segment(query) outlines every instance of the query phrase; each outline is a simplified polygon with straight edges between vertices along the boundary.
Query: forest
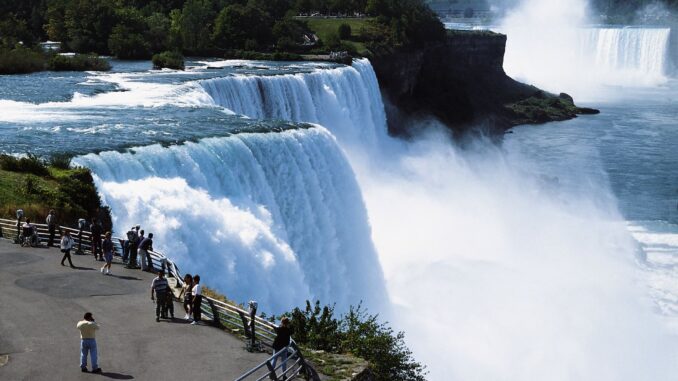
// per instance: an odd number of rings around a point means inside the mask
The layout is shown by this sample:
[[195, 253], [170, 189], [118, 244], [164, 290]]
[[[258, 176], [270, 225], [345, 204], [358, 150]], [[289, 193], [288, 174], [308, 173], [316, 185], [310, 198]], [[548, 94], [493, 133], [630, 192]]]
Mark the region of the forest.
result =
[[0, 0], [0, 49], [31, 48], [39, 42], [48, 40], [60, 42], [63, 51], [109, 55], [122, 59], [147, 59], [156, 53], [171, 51], [192, 56], [223, 56], [227, 51], [235, 49], [263, 52], [283, 51], [288, 52], [304, 52], [310, 49], [326, 51], [342, 49], [341, 40], [333, 38], [313, 44], [304, 44], [306, 36], [312, 33], [305, 18], [339, 17], [365, 18], [370, 20], [370, 27], [352, 34], [373, 52], [429, 43], [444, 38], [444, 29], [434, 13], [420, 0], [28, 0], [22, 1]]

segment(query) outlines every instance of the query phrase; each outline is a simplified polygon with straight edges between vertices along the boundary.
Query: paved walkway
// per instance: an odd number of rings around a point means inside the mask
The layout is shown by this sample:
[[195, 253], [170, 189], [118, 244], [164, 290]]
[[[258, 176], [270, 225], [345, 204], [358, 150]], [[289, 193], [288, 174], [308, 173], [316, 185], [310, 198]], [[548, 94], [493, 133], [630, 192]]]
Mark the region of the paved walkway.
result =
[[[181, 320], [155, 322], [155, 306], [150, 299], [150, 283], [154, 275], [136, 270], [128, 270], [114, 263], [112, 276], [105, 276], [98, 271], [103, 262], [94, 262], [92, 255], [72, 256], [76, 269], [60, 266], [61, 252], [55, 248], [23, 248], [0, 238], [0, 380], [91, 380], [95, 378], [150, 380], [232, 380], [265, 360], [268, 355], [247, 353], [244, 349], [244, 343], [229, 334], [208, 326], [192, 326]], [[97, 334], [100, 367], [104, 370], [102, 375], [81, 373], [79, 366], [79, 333], [75, 326], [87, 311], [91, 311], [101, 327]], [[182, 307], [175, 302], [175, 316], [184, 316]]]

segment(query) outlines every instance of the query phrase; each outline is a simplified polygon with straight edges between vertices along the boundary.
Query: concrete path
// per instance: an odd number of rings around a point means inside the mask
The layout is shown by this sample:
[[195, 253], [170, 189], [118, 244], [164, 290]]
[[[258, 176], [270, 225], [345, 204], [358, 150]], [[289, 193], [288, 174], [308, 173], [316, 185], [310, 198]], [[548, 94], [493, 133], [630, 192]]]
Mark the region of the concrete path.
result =
[[[155, 306], [150, 299], [150, 283], [154, 276], [139, 270], [128, 270], [114, 263], [112, 276], [105, 276], [98, 272], [103, 263], [94, 261], [92, 256], [72, 256], [76, 269], [60, 266], [61, 252], [55, 248], [23, 248], [0, 238], [0, 380], [90, 380], [99, 378], [149, 380], [232, 380], [265, 360], [267, 354], [253, 354], [245, 351], [243, 342], [232, 336], [213, 327], [190, 325], [181, 320], [155, 322]], [[103, 375], [81, 373], [79, 366], [79, 331], [74, 327], [87, 311], [91, 311], [101, 327], [97, 334], [99, 365], [103, 370]], [[175, 316], [184, 317], [182, 307], [175, 302]]]

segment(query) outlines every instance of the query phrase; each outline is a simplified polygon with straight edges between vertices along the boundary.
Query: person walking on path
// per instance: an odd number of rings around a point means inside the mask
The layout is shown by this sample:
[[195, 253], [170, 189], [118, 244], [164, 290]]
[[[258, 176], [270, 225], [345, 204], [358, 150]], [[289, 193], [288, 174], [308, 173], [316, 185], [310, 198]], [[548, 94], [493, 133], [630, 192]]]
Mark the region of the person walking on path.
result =
[[96, 261], [96, 259], [103, 260], [103, 257], [101, 251], [101, 239], [102, 229], [95, 218], [92, 218], [92, 222], [90, 226], [91, 238], [91, 249]]
[[292, 330], [290, 324], [289, 318], [283, 316], [280, 326], [275, 328], [276, 336], [272, 345], [275, 354], [279, 354], [273, 358], [272, 365], [274, 369], [279, 358], [282, 362], [282, 380], [286, 380], [287, 361], [288, 353], [287, 347], [290, 345]]
[[81, 343], [81, 349], [80, 366], [82, 372], [88, 372], [87, 365], [87, 356], [90, 355], [92, 367], [92, 373], [102, 373], [102, 369], [98, 365], [98, 359], [97, 346], [95, 336], [95, 332], [99, 329], [99, 325], [95, 321], [91, 312], [87, 312], [84, 316], [84, 320], [78, 322], [76, 327], [80, 331]]
[[67, 259], [71, 268], [75, 267], [72, 262], [70, 254], [70, 250], [74, 247], [74, 242], [70, 235], [70, 230], [65, 230], [63, 235], [61, 239], [60, 246], [61, 252], [65, 253], [64, 254], [61, 261], [61, 265], [64, 266], [64, 261]]
[[139, 240], [139, 236], [138, 232], [140, 227], [138, 224], [127, 232], [129, 243], [129, 259], [126, 268], [130, 269], [134, 269], [138, 268], [137, 262], [138, 246]]
[[183, 279], [183, 284], [182, 289], [179, 295], [180, 301], [183, 296], [183, 306], [186, 313], [184, 320], [191, 320], [191, 310], [192, 296], [193, 278], [190, 274], [186, 274]]
[[192, 302], [192, 306], [191, 310], [193, 314], [194, 321], [190, 324], [195, 325], [200, 324], [201, 318], [201, 314], [202, 294], [200, 282], [200, 276], [196, 274], [193, 278], [193, 284], [192, 293], [193, 297]]
[[48, 227], [49, 236], [47, 245], [48, 247], [52, 247], [54, 242], [54, 238], [56, 233], [57, 225], [57, 221], [54, 209], [50, 210], [48, 215], [46, 218], [46, 223]]
[[111, 268], [113, 256], [113, 249], [114, 251], [113, 243], [111, 239], [111, 232], [106, 232], [104, 240], [102, 246], [105, 262], [104, 266], [100, 269], [102, 274], [111, 275]]
[[149, 252], [153, 250], [153, 233], [149, 233], [148, 237], [144, 238], [139, 244], [139, 253], [141, 257], [142, 266], [142, 271], [153, 272], [153, 266]]
[[156, 322], [159, 322], [161, 316], [161, 312], [163, 312], [162, 318], [167, 318], [165, 308], [166, 310], [167, 299], [169, 295], [170, 291], [170, 287], [168, 282], [164, 275], [164, 271], [158, 271], [158, 276], [153, 279], [151, 287], [151, 300], [155, 301], [156, 305]]

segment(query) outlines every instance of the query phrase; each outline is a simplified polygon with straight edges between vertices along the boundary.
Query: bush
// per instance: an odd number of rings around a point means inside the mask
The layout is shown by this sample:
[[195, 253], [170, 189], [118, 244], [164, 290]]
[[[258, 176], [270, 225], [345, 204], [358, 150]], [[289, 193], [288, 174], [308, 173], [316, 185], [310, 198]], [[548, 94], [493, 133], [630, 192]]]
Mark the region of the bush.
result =
[[178, 52], [170, 51], [166, 51], [161, 53], [153, 55], [152, 60], [154, 69], [158, 69], [167, 68], [178, 70], [184, 70], [184, 57]]
[[10, 155], [2, 154], [0, 157], [0, 169], [13, 172], [28, 173], [40, 176], [48, 176], [49, 172], [44, 162], [36, 156], [28, 153], [27, 156], [18, 158]]
[[394, 332], [387, 324], [378, 322], [378, 315], [370, 315], [361, 305], [350, 308], [348, 313], [338, 319], [334, 317], [334, 306], [327, 306], [321, 307], [318, 300], [313, 306], [308, 300], [304, 310], [296, 308], [290, 313], [285, 314], [290, 320], [296, 342], [315, 350], [321, 350], [333, 353], [345, 353], [349, 352], [368, 361], [374, 373], [376, 380], [383, 381], [423, 381], [425, 377], [425, 367], [415, 361], [410, 350], [405, 345], [403, 332]]
[[29, 73], [44, 70], [45, 68], [45, 57], [41, 52], [23, 47], [19, 46], [13, 49], [0, 49], [0, 74], [14, 74]]
[[341, 44], [341, 39], [339, 38], [339, 34], [335, 32], [333, 32], [328, 34], [325, 41], [323, 41], [324, 46], [331, 50], [337, 50], [340, 48]]
[[339, 38], [343, 40], [347, 40], [351, 38], [352, 31], [350, 25], [346, 23], [342, 23], [338, 28], [338, 34]]
[[70, 169], [71, 155], [64, 153], [56, 153], [51, 156], [48, 161], [48, 165], [55, 168], [60, 169]]
[[111, 67], [107, 60], [96, 55], [80, 54], [70, 56], [66, 55], [55, 55], [50, 58], [48, 66], [49, 70], [58, 71], [108, 71]]

